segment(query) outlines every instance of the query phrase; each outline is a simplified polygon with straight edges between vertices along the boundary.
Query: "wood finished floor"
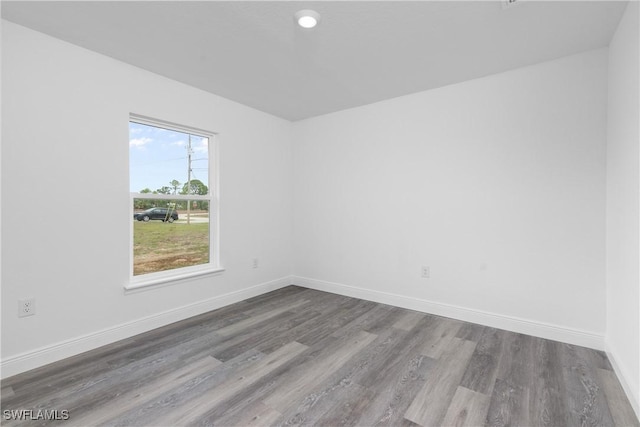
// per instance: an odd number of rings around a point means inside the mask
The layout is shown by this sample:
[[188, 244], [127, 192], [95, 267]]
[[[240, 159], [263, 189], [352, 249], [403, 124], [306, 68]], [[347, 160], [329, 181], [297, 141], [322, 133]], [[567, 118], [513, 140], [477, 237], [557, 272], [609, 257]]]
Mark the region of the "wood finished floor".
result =
[[[131, 426], [136, 425], [167, 426], [190, 425], [251, 426], [255, 425], [390, 426], [640, 426], [604, 353], [580, 347], [328, 293], [291, 286], [3, 380], [1, 410], [69, 410], [69, 420], [49, 423], [68, 426]], [[46, 421], [3, 421], [3, 425], [45, 425]]]

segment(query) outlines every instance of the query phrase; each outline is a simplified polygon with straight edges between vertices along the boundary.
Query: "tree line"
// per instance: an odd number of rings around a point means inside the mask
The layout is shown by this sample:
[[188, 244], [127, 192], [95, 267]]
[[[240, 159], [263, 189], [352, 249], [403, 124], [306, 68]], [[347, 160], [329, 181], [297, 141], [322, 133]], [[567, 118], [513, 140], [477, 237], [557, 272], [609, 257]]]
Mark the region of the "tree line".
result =
[[[159, 189], [153, 190], [149, 188], [145, 188], [139, 191], [139, 193], [146, 194], [158, 194], [169, 195], [173, 194], [188, 195], [204, 195], [208, 194], [208, 187], [201, 181], [197, 179], [193, 179], [188, 183], [181, 183], [176, 180], [172, 180], [168, 186], [163, 186]], [[176, 209], [187, 209], [186, 200], [173, 201], [160, 199], [134, 199], [134, 209], [146, 209], [154, 207], [173, 207]], [[198, 200], [196, 201], [191, 201], [192, 205], [192, 209], [203, 210], [208, 210], [209, 201]]]

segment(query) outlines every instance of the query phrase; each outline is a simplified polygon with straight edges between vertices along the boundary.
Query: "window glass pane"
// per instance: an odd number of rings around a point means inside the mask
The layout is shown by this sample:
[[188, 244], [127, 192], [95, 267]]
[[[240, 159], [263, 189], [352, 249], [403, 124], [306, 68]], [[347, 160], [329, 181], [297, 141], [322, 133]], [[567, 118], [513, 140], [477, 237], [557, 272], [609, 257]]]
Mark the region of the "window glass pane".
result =
[[210, 242], [208, 201], [165, 200], [139, 199], [134, 198], [133, 239], [133, 266], [134, 276], [144, 274], [209, 263]]
[[129, 122], [130, 164], [130, 191], [136, 193], [183, 194], [208, 194], [209, 185], [208, 154], [209, 139], [205, 137], [149, 125], [133, 122]]

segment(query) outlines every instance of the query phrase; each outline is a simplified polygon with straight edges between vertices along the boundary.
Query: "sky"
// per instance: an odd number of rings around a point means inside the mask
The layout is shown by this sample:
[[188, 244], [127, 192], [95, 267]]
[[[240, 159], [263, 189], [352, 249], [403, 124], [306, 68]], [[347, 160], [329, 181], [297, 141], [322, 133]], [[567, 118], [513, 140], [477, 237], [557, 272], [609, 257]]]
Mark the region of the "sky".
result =
[[[189, 134], [133, 122], [130, 122], [129, 128], [130, 170], [130, 192], [138, 192], [146, 188], [154, 191], [164, 186], [171, 187], [170, 182], [175, 179], [182, 184], [187, 182]], [[208, 186], [208, 138], [195, 135], [191, 135], [192, 159], [191, 169], [192, 167], [191, 179], [198, 179]]]

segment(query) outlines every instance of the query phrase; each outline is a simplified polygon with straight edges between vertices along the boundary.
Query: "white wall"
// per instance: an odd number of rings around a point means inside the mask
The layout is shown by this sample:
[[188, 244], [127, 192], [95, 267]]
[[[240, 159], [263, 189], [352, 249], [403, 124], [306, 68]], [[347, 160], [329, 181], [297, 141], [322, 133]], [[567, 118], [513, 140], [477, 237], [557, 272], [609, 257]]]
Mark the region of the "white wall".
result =
[[[294, 271], [298, 283], [431, 311], [582, 344], [602, 347], [605, 324], [605, 154], [607, 87], [607, 49], [601, 49], [492, 76], [294, 123]], [[431, 279], [420, 279], [421, 265], [430, 265]]]
[[620, 378], [640, 417], [640, 231], [638, 222], [640, 218], [640, 152], [639, 148], [640, 132], [640, 68], [639, 64], [640, 40], [640, 6], [638, 2], [630, 2], [609, 47], [609, 79], [607, 153], [607, 229], [606, 238], [607, 260], [606, 274], [607, 286], [607, 318], [606, 341], [608, 351]]
[[[286, 284], [291, 270], [291, 123], [241, 105], [77, 47], [8, 22], [2, 22], [2, 220], [2, 344], [3, 377], [145, 329]], [[218, 132], [221, 158], [221, 259], [226, 271], [221, 275], [125, 296], [123, 289], [129, 274], [129, 238], [128, 121], [130, 112]], [[17, 318], [17, 300], [26, 297], [36, 297], [36, 316]], [[260, 257], [260, 269], [251, 269], [252, 257]]]

